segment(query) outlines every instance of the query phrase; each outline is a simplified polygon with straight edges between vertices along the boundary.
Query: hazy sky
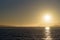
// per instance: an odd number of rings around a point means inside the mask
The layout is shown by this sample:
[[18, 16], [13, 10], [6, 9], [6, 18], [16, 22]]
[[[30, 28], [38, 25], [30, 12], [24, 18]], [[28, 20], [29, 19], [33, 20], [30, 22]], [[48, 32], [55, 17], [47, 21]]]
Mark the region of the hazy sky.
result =
[[42, 16], [46, 10], [48, 13], [48, 11], [51, 12], [53, 13], [51, 13], [53, 20], [54, 18], [53, 22], [54, 20], [53, 24], [59, 24], [60, 22], [60, 0], [0, 0], [0, 25], [42, 25], [43, 23], [41, 21]]

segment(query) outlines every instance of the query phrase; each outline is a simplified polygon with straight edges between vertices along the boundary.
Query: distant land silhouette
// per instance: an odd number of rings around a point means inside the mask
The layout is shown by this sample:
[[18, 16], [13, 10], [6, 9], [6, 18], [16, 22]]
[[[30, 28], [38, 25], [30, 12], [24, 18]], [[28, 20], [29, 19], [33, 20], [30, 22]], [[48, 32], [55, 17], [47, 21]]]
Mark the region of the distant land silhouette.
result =
[[[12, 26], [4, 25], [0, 25], [0, 27], [46, 27], [44, 26]], [[54, 25], [52, 26], [48, 26], [51, 27], [60, 27], [60, 25]]]

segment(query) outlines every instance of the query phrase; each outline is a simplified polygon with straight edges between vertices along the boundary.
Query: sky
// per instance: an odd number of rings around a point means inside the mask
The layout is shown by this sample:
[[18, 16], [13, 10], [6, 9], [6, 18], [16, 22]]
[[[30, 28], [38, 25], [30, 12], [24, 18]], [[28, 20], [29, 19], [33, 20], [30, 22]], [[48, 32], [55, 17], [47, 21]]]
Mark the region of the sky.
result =
[[52, 23], [49, 24], [52, 25], [52, 24], [55, 25], [60, 25], [60, 0], [0, 0], [0, 25], [13, 25], [17, 26], [15, 25], [20, 26], [27, 26], [25, 25], [32, 26], [41, 25], [45, 25], [44, 21], [43, 23], [44, 20], [42, 20], [42, 17], [45, 13], [50, 12], [52, 12], [49, 14], [51, 14], [53, 21], [52, 19]]

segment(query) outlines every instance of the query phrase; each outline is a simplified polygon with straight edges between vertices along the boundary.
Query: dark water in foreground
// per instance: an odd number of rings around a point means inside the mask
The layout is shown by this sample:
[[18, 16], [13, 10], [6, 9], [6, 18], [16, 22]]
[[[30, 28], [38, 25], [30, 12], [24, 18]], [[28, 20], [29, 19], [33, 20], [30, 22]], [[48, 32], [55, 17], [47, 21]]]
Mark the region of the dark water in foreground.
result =
[[37, 27], [33, 28], [35, 27], [30, 28], [26, 28], [23, 27], [19, 28], [0, 28], [0, 40], [60, 40], [60, 27], [50, 27], [50, 29], [46, 29], [43, 27]]

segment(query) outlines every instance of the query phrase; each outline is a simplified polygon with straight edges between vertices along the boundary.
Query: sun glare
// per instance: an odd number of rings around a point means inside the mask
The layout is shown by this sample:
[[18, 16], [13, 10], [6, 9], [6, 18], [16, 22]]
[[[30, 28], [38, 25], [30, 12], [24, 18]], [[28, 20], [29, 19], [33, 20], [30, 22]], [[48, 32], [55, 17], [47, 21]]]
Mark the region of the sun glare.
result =
[[45, 27], [46, 31], [47, 30], [51, 29], [49, 27]]
[[45, 14], [44, 19], [46, 22], [51, 20], [51, 16], [50, 15], [46, 15]]

